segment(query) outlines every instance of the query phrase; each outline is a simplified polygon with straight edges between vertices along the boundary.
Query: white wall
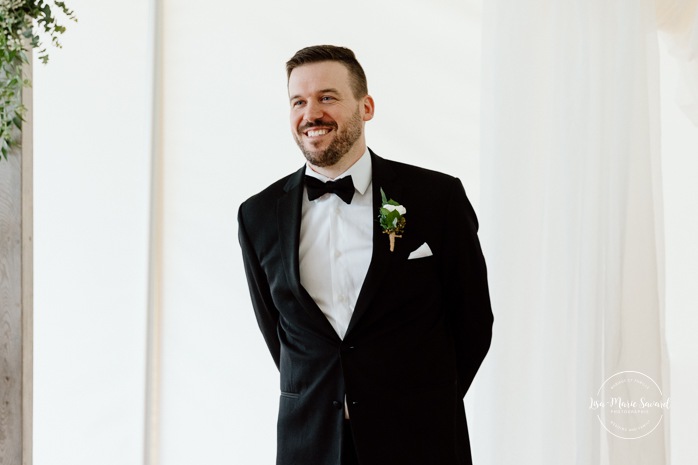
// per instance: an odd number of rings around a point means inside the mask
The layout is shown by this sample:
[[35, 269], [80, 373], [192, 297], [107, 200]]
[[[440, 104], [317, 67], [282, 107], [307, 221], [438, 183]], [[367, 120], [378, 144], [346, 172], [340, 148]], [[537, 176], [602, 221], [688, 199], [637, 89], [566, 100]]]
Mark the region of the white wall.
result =
[[142, 457], [146, 284], [149, 171], [149, 81], [148, 32], [151, 28], [147, 3], [137, 0], [102, 2], [71, 0], [68, 5], [76, 10], [80, 23], [68, 25], [61, 50], [50, 50], [50, 65], [34, 64], [35, 130], [35, 420], [34, 463], [47, 465], [80, 464], [123, 465], [140, 463]]
[[237, 241], [236, 207], [245, 199], [305, 162], [290, 136], [284, 63], [298, 48], [317, 43], [343, 44], [354, 50], [367, 71], [370, 91], [376, 99], [376, 118], [368, 124], [368, 144], [381, 155], [446, 170], [462, 176], [470, 190], [477, 191], [478, 75], [479, 32], [476, 12], [460, 2], [426, 2], [358, 1], [328, 8], [326, 2], [268, 1], [244, 10], [239, 3], [209, 2], [210, 9], [182, 0], [170, 0], [165, 6], [165, 258], [165, 290], [162, 458], [164, 464], [217, 463], [270, 464], [274, 459], [279, 376], [259, 333], [251, 308]]

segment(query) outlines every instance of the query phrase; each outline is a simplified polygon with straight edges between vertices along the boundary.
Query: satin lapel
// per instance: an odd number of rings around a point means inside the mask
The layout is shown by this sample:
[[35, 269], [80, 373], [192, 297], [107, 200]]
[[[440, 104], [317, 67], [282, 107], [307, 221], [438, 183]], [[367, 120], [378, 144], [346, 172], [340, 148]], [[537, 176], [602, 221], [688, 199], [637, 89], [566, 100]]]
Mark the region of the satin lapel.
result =
[[390, 268], [392, 256], [389, 247], [389, 240], [387, 235], [383, 233], [378, 220], [378, 213], [381, 206], [381, 196], [380, 191], [381, 187], [389, 198], [400, 199], [402, 190], [396, 182], [396, 176], [388, 162], [372, 153], [372, 175], [373, 211], [374, 215], [373, 228], [373, 246], [372, 257], [367, 274], [360, 292], [357, 301], [347, 332], [348, 334], [368, 309], [373, 296], [383, 283], [386, 274]]
[[306, 290], [301, 286], [299, 268], [299, 249], [303, 186], [302, 180], [305, 170], [305, 166], [290, 177], [285, 187], [286, 194], [277, 200], [277, 221], [283, 266], [291, 291], [299, 302], [311, 313], [319, 314], [326, 321], [323, 313]]

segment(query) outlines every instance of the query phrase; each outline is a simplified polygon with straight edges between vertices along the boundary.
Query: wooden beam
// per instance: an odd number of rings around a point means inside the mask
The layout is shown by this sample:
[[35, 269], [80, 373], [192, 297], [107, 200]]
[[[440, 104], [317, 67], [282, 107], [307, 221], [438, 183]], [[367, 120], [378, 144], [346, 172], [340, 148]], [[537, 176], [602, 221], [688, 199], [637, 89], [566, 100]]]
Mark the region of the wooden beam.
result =
[[[21, 148], [9, 152], [7, 160], [0, 160], [0, 464], [14, 465], [19, 464], [32, 465], [32, 437], [33, 327], [33, 156], [32, 93], [31, 88], [25, 88], [22, 94], [22, 101], [27, 109], [21, 135]], [[27, 76], [31, 80], [32, 69], [30, 64], [24, 68]]]
[[152, 117], [150, 205], [150, 228], [149, 251], [147, 342], [144, 460], [144, 465], [160, 465], [161, 416], [160, 411], [162, 345], [162, 322], [163, 304], [162, 300], [163, 262], [163, 217], [164, 213], [163, 198], [164, 157], [163, 152], [163, 80], [163, 6], [164, 0], [151, 0], [153, 14], [152, 57], [153, 70], [152, 81]]

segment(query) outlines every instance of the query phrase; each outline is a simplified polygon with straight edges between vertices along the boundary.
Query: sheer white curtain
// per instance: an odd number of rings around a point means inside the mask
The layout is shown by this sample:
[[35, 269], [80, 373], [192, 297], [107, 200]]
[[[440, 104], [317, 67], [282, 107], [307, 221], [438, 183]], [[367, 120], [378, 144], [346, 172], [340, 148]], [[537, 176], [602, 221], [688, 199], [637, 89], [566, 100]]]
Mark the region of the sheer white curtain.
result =
[[476, 399], [488, 399], [473, 406], [475, 460], [480, 464], [534, 463], [539, 464], [669, 464], [668, 418], [661, 422], [655, 431], [639, 439], [622, 439], [607, 433], [589, 404], [607, 378], [621, 371], [637, 371], [651, 378], [668, 398], [669, 378], [664, 327], [664, 264], [661, 172], [659, 168], [658, 59], [655, 2], [647, 0], [526, 0], [515, 2], [492, 0], [484, 3], [483, 32], [482, 156], [481, 207], [483, 245], [488, 260], [496, 328], [492, 350], [474, 387]]

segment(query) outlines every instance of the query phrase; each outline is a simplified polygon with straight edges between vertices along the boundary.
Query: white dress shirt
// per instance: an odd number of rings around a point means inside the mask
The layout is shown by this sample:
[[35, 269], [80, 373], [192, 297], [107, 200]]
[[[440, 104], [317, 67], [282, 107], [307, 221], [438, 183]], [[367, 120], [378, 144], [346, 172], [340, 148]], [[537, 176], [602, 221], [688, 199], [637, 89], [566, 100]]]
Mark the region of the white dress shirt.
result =
[[[372, 255], [373, 221], [372, 168], [370, 155], [367, 149], [360, 159], [336, 179], [351, 175], [355, 190], [351, 204], [347, 204], [336, 195], [329, 193], [309, 202], [306, 188], [303, 196], [299, 251], [300, 279], [301, 283], [323, 312], [340, 338], [344, 338], [369, 266]], [[306, 174], [326, 182], [330, 179], [312, 170], [310, 166], [306, 166]]]

